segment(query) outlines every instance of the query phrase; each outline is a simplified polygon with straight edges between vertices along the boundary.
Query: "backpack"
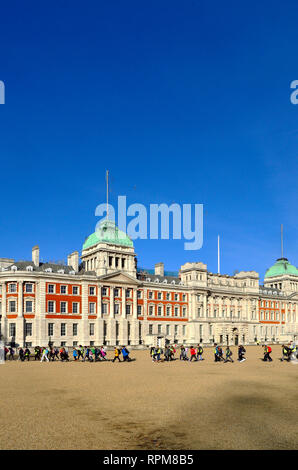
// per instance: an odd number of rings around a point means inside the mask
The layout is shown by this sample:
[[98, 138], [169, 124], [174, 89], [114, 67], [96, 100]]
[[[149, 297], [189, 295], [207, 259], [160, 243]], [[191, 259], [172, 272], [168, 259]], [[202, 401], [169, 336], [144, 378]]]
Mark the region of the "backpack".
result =
[[272, 349], [269, 345], [267, 349], [269, 354], [270, 353], [272, 352]]

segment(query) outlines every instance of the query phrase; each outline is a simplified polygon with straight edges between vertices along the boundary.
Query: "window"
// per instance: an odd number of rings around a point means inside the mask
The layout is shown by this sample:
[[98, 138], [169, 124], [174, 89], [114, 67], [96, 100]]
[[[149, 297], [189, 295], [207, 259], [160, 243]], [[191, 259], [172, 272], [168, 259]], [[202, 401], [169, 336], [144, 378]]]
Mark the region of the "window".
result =
[[78, 342], [77, 341], [73, 341], [73, 347], [77, 347], [78, 346]]
[[78, 286], [74, 286], [73, 285], [72, 290], [73, 295], [78, 295]]
[[66, 306], [66, 302], [60, 302], [60, 312], [62, 313], [66, 313], [67, 311]]
[[178, 333], [178, 325], [175, 325], [174, 329], [175, 333], [175, 337]]
[[9, 312], [11, 313], [15, 313], [16, 311], [16, 301], [9, 301]]
[[183, 317], [187, 316], [186, 315], [186, 307], [183, 307], [182, 312]]
[[48, 293], [55, 293], [55, 286], [53, 284], [49, 284], [48, 287]]
[[62, 294], [66, 294], [67, 292], [67, 286], [63, 285], [61, 285], [60, 288], [60, 293]]
[[119, 314], [120, 312], [120, 307], [119, 303], [115, 303], [114, 306], [114, 312], [115, 314]]
[[64, 341], [63, 341], [60, 343], [61, 347], [65, 347], [66, 346], [66, 342]]
[[182, 297], [183, 302], [187, 301], [186, 300], [186, 296], [187, 295], [183, 294]]
[[151, 304], [149, 307], [149, 315], [153, 315], [153, 308], [154, 308]]
[[137, 293], [137, 298], [140, 299], [142, 298], [142, 291], [138, 290]]
[[179, 307], [175, 307], [174, 312], [175, 312], [175, 316], [178, 316], [179, 312]]
[[126, 313], [128, 316], [131, 312], [131, 307], [128, 303], [126, 306]]
[[12, 293], [16, 293], [17, 291], [17, 285], [15, 284], [9, 284], [9, 292]]
[[32, 313], [33, 309], [33, 302], [31, 301], [26, 301], [25, 305], [25, 309], [26, 313]]
[[120, 289], [116, 288], [114, 290], [114, 295], [115, 297], [119, 297], [119, 290]]
[[186, 327], [184, 324], [182, 328], [183, 332], [183, 337], [186, 333]]
[[16, 335], [16, 324], [14, 323], [10, 323], [9, 326], [9, 336], [11, 337], [15, 337]]
[[75, 323], [73, 325], [73, 336], [77, 336], [78, 332], [78, 325], [79, 324]]
[[158, 300], [161, 300], [162, 298], [162, 293], [160, 292], [158, 292], [158, 297], [157, 295]]
[[198, 311], [198, 317], [201, 317], [201, 309], [199, 306]]
[[103, 314], [107, 314], [107, 304], [106, 303], [102, 303], [102, 312]]
[[126, 296], [128, 299], [131, 295], [131, 289], [127, 289], [126, 292]]
[[115, 267], [117, 268], [119, 265], [119, 257], [116, 257], [115, 260]]
[[137, 307], [137, 314], [140, 315], [142, 314], [142, 307], [143, 306], [139, 305]]
[[171, 308], [172, 307], [168, 306], [166, 308], [166, 315], [169, 316], [170, 316], [171, 312]]
[[151, 299], [153, 298], [153, 293], [154, 292], [150, 291], [148, 293], [148, 298]]
[[32, 334], [32, 323], [25, 323], [25, 335], [27, 336], [31, 336]]
[[158, 315], [161, 316], [162, 314], [162, 306], [158, 306]]
[[26, 283], [25, 286], [25, 292], [28, 293], [32, 293], [33, 291], [33, 285], [28, 283]]
[[158, 333], [161, 333], [162, 331], [162, 325], [160, 324], [158, 324]]
[[54, 311], [54, 301], [48, 301], [48, 312], [50, 313], [54, 313], [55, 309]]
[[72, 305], [72, 313], [78, 314], [76, 313], [78, 313], [78, 303], [76, 302], [75, 301]]
[[113, 261], [113, 257], [111, 256], [108, 257], [109, 263], [109, 267], [112, 267]]
[[94, 314], [95, 312], [95, 303], [91, 302], [89, 304], [89, 314]]
[[61, 336], [65, 336], [66, 334], [66, 325], [65, 323], [61, 323]]
[[178, 295], [176, 292], [174, 295], [174, 300], [177, 301], [178, 299]]
[[90, 296], [94, 296], [95, 294], [95, 287], [91, 286], [93, 287], [89, 287], [89, 294]]
[[54, 329], [54, 325], [53, 323], [49, 323], [48, 326], [48, 336], [53, 336]]
[[94, 323], [90, 323], [89, 326], [89, 332], [90, 336], [93, 336], [94, 334]]
[[120, 261], [122, 261], [122, 268], [125, 268], [125, 259], [124, 258]]
[[166, 325], [166, 335], [170, 335], [170, 325]]
[[167, 293], [166, 295], [166, 299], [169, 300], [170, 300], [171, 296], [170, 293]]
[[152, 335], [153, 333], [153, 325], [151, 324], [149, 324], [149, 334]]
[[107, 296], [107, 289], [108, 288], [104, 287], [102, 289], [102, 296]]

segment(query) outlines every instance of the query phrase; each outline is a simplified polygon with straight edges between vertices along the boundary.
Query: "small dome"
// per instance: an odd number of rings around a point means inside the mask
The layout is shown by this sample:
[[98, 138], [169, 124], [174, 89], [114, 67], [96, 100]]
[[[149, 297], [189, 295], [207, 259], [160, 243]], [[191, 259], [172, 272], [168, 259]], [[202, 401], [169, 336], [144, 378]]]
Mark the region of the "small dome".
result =
[[279, 258], [281, 259], [277, 259], [277, 260], [273, 266], [268, 269], [267, 270], [265, 274], [265, 278], [274, 277], [288, 274], [289, 275], [293, 275], [298, 276], [298, 270], [294, 265], [290, 264], [287, 258]]
[[119, 230], [114, 221], [108, 220], [104, 220], [100, 222], [99, 226], [96, 231], [87, 238], [83, 245], [83, 250], [87, 249], [99, 243], [108, 243], [113, 244], [130, 247], [134, 246], [132, 241], [127, 234], [120, 230]]

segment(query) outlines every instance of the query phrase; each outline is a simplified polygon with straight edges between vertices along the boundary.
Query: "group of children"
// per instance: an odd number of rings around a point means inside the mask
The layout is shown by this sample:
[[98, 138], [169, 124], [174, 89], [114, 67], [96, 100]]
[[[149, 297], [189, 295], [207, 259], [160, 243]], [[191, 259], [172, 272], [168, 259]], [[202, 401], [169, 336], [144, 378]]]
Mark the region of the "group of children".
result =
[[[63, 362], [69, 362], [70, 358], [68, 348], [64, 347], [59, 348], [50, 346], [44, 347], [36, 346], [34, 349], [34, 361], [48, 362], [57, 360]], [[104, 346], [99, 347], [83, 346], [81, 345], [77, 348], [73, 348], [72, 355], [74, 361], [90, 362], [105, 361], [107, 360], [107, 353]], [[119, 362], [122, 362], [120, 357], [122, 354], [123, 362], [129, 362], [132, 360], [129, 356], [129, 350], [124, 346], [120, 347], [116, 347], [114, 351], [114, 356], [113, 363], [117, 358]], [[18, 350], [18, 360], [24, 362], [25, 360], [29, 361], [31, 356], [30, 348], [24, 348], [20, 347]], [[15, 350], [11, 347], [4, 347], [4, 360], [15, 360]]]
[[[80, 345], [78, 348], [74, 348], [72, 352], [73, 360], [77, 361], [87, 362], [107, 361], [107, 352], [104, 346], [99, 347], [85, 346]], [[58, 347], [42, 347], [36, 346], [34, 349], [34, 360], [42, 362], [59, 360], [62, 362], [69, 362], [69, 353], [67, 347], [56, 348]], [[177, 345], [168, 345], [163, 349], [158, 346], [150, 348], [150, 355], [153, 362], [173, 361], [178, 348]], [[183, 345], [180, 346], [180, 361], [202, 361], [204, 351], [202, 345], [198, 344], [195, 348], [194, 346], [187, 347]], [[222, 346], [214, 343], [214, 362], [234, 363], [232, 350], [227, 346], [224, 353]], [[291, 342], [287, 345], [282, 344], [282, 356], [281, 361], [289, 361], [298, 360], [298, 352], [295, 343]], [[111, 362], [121, 362], [121, 355], [124, 362], [131, 362], [128, 349], [124, 346], [116, 346], [114, 350], [114, 357]], [[29, 361], [31, 354], [29, 348], [23, 348], [21, 346], [18, 350], [18, 360], [24, 362], [25, 360]], [[263, 344], [264, 354], [263, 361], [270, 362], [273, 360], [271, 356], [272, 350], [271, 345]], [[14, 360], [15, 350], [11, 347], [4, 347], [4, 356], [5, 360]], [[246, 350], [243, 345], [238, 345], [238, 361], [242, 362], [246, 360], [245, 356]]]

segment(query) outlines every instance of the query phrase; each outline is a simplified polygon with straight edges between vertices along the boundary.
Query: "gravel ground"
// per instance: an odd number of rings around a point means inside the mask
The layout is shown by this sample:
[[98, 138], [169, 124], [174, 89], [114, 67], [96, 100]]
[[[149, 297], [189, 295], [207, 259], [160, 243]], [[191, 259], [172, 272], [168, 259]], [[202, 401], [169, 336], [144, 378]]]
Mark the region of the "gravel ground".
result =
[[[71, 363], [8, 362], [0, 367], [0, 382], [2, 391], [0, 401], [0, 449], [173, 449], [298, 449], [298, 365], [279, 361], [281, 347], [273, 347], [273, 363], [265, 363], [260, 360], [263, 356], [261, 347], [247, 347], [247, 360], [242, 363], [226, 364], [213, 362], [212, 349], [205, 349], [205, 361], [194, 363], [175, 361], [171, 363], [152, 363], [148, 351], [132, 351], [131, 356], [137, 360], [130, 363]], [[236, 360], [236, 348], [232, 348]]]

